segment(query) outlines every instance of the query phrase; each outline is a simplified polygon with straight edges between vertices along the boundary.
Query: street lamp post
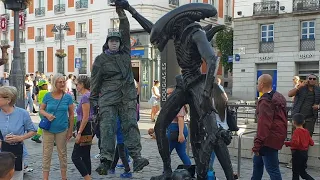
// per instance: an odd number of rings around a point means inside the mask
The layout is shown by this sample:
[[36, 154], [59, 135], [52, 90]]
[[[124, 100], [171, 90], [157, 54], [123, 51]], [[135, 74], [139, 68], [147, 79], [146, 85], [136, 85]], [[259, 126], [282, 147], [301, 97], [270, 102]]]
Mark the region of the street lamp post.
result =
[[[63, 30], [68, 31], [70, 31], [70, 28], [67, 22], [66, 21], [65, 25], [62, 24], [56, 25], [55, 24], [51, 31], [56, 33], [59, 32], [59, 33], [60, 49], [56, 52], [58, 53], [57, 57], [59, 58], [59, 63], [57, 64], [64, 63], [63, 59], [64, 57], [64, 52], [62, 48], [62, 43], [63, 39], [62, 34]], [[63, 68], [63, 73], [61, 74], [64, 74], [64, 70]], [[58, 70], [59, 72], [59, 67]]]
[[22, 69], [22, 65], [20, 55], [20, 51], [19, 30], [19, 11], [24, 10], [27, 8], [28, 0], [1, 0], [4, 4], [6, 9], [12, 10], [14, 13], [14, 42], [13, 55], [13, 59], [9, 80], [11, 86], [15, 86], [17, 88], [18, 92], [16, 106], [24, 109], [25, 107], [25, 94], [24, 96], [25, 86], [24, 80], [25, 78], [25, 73]]

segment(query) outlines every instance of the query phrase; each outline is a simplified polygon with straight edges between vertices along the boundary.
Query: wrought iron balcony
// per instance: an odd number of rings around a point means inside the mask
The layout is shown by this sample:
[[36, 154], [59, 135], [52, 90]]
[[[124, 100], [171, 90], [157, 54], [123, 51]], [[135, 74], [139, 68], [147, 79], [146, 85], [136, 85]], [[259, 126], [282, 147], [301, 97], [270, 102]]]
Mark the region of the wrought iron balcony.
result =
[[299, 14], [302, 13], [309, 13], [320, 12], [320, 5], [319, 0], [293, 0], [293, 13]]
[[9, 41], [7, 40], [1, 40], [1, 45], [3, 46], [4, 45], [8, 45], [9, 43]]
[[45, 7], [38, 7], [40, 8], [35, 8], [35, 16], [40, 17], [45, 15]]
[[179, 6], [179, 0], [169, 0], [169, 5], [174, 6]]
[[76, 32], [76, 38], [79, 39], [86, 38], [86, 36], [87, 32], [83, 31], [85, 32]]
[[25, 43], [25, 38], [19, 38], [20, 43], [23, 44]]
[[259, 52], [262, 53], [270, 53], [274, 52], [274, 42], [260, 42]]
[[54, 6], [54, 12], [57, 13], [64, 13], [65, 11], [65, 4], [58, 4]]
[[253, 16], [256, 17], [262, 17], [269, 16], [267, 17], [274, 16], [278, 16], [279, 14], [279, 1], [267, 1], [265, 2], [260, 2], [254, 3], [253, 8]]
[[44, 36], [35, 36], [35, 42], [43, 42], [44, 40]]
[[301, 39], [300, 42], [300, 51], [311, 51], [315, 50], [315, 39]]
[[60, 41], [61, 40], [59, 39], [64, 40], [64, 34], [61, 34], [61, 38], [60, 39], [60, 34], [55, 34], [55, 39], [56, 41]]
[[82, 9], [87, 9], [88, 7], [88, 0], [78, 0], [80, 1], [76, 1], [76, 9], [79, 9], [77, 10]]

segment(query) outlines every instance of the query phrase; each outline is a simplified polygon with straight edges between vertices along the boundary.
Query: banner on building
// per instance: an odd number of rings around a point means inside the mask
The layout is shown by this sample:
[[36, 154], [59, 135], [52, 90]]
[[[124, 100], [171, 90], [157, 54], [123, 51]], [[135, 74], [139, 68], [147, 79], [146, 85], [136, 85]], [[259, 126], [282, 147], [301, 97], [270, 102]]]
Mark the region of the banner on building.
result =
[[1, 14], [0, 24], [1, 22], [0, 27], [1, 25], [1, 31], [3, 32], [7, 32], [8, 30], [8, 22], [9, 16], [7, 14], [3, 14], [2, 16]]
[[19, 14], [19, 28], [20, 30], [24, 30], [25, 28], [25, 12], [24, 11], [20, 11]]

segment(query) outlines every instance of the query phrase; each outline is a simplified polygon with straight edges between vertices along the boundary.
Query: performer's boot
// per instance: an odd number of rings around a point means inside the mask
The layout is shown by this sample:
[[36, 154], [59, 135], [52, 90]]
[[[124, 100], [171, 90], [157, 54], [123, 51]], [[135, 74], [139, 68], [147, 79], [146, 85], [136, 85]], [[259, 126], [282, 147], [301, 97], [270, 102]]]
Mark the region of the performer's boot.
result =
[[168, 162], [164, 163], [164, 170], [162, 175], [150, 177], [152, 178], [149, 180], [172, 180], [172, 171], [171, 164], [171, 160]]
[[102, 159], [100, 163], [100, 164], [96, 170], [96, 172], [100, 175], [108, 175], [108, 172], [111, 166], [112, 162], [113, 161], [105, 160]]
[[149, 162], [146, 158], [140, 157], [136, 159], [134, 159], [133, 164], [133, 170], [134, 172], [139, 171], [141, 171], [145, 166], [149, 165]]

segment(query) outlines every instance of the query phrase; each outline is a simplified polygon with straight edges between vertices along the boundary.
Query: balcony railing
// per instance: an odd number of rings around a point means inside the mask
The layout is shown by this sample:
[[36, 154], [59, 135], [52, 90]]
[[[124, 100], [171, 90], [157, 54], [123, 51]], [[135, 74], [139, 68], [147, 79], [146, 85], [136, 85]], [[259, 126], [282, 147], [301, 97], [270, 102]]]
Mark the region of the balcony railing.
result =
[[44, 36], [35, 36], [35, 42], [43, 42], [44, 40]]
[[296, 14], [303, 13], [309, 13], [320, 12], [320, 5], [319, 0], [293, 0], [293, 13], [298, 13]]
[[7, 40], [1, 40], [1, 45], [3, 46], [4, 45], [8, 45], [9, 43], [9, 41]]
[[76, 37], [77, 39], [86, 38], [86, 34], [88, 33], [85, 32], [76, 32]]
[[274, 52], [274, 42], [260, 42], [259, 52], [262, 53], [270, 53]]
[[25, 43], [25, 38], [19, 38], [20, 43], [23, 44]]
[[300, 51], [311, 51], [315, 50], [315, 39], [301, 39], [300, 42]]
[[169, 0], [169, 5], [174, 6], [179, 6], [179, 0]]
[[253, 8], [253, 16], [256, 17], [260, 17], [269, 16], [267, 17], [274, 16], [278, 16], [279, 14], [279, 1], [268, 1], [266, 2], [260, 2], [254, 3]]
[[60, 39], [60, 34], [55, 34], [55, 41], [59, 41], [61, 40], [59, 39], [64, 40], [64, 34], [61, 34], [61, 38]]
[[88, 7], [88, 0], [79, 0], [81, 1], [76, 1], [76, 9], [87, 9]]
[[65, 4], [58, 4], [54, 6], [54, 12], [57, 13], [64, 13], [65, 11]]
[[38, 7], [40, 8], [35, 8], [35, 16], [40, 17], [40, 16], [44, 16], [45, 14], [45, 7]]

